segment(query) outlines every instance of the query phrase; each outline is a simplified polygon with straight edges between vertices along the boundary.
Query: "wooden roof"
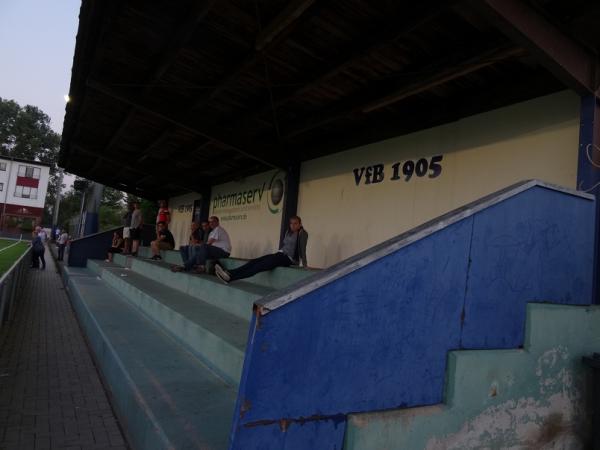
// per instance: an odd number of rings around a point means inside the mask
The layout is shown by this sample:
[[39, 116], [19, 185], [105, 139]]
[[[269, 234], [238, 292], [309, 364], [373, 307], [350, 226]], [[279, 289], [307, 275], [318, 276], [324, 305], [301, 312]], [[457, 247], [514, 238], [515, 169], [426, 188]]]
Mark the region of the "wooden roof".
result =
[[[425, 0], [418, 2], [394, 0], [195, 0], [188, 1], [106, 0], [83, 0], [62, 142], [60, 164], [69, 172], [146, 197], [169, 196], [240, 178], [272, 168], [287, 169], [299, 162], [367, 143], [452, 121], [466, 116], [566, 88], [527, 48], [516, 43], [469, 1]], [[522, 1], [590, 52], [597, 55], [600, 43], [594, 23], [599, 23], [598, 9], [586, 1], [526, 0]]]

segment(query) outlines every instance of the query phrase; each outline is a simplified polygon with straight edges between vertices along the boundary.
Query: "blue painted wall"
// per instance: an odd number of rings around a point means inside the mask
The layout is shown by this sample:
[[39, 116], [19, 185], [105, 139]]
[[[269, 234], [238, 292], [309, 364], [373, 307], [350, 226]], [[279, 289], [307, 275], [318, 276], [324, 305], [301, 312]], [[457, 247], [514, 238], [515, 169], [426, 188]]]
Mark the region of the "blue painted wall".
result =
[[[107, 256], [107, 252], [111, 245], [114, 231], [122, 230], [122, 228], [113, 228], [108, 230], [73, 240], [69, 245], [68, 254], [68, 265], [75, 267], [85, 267], [88, 259], [105, 259]], [[144, 225], [142, 236], [142, 245], [148, 246], [152, 240], [156, 238], [155, 225]]]
[[[337, 441], [337, 432], [325, 438], [325, 428], [307, 426], [309, 422], [343, 423], [343, 417], [350, 413], [434, 404], [442, 402], [447, 352], [454, 349], [485, 348], [513, 348], [523, 344], [525, 306], [530, 300], [569, 304], [590, 304], [592, 295], [595, 201], [537, 186], [468, 217], [346, 275], [252, 322], [231, 437], [231, 449], [263, 448], [266, 442], [286, 442], [286, 446], [267, 448], [341, 448], [342, 440]], [[292, 442], [312, 442], [311, 438], [321, 443], [316, 446], [296, 447]], [[284, 431], [272, 425], [283, 418], [290, 424]]]

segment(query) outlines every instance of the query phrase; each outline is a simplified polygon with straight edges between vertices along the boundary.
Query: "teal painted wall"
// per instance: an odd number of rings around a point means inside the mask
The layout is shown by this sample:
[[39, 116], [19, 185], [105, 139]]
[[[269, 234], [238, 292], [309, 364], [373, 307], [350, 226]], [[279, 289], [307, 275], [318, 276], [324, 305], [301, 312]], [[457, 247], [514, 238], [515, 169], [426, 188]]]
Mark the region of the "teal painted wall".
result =
[[600, 307], [586, 307], [538, 304], [528, 304], [526, 338], [523, 350], [505, 350], [457, 351], [449, 354], [444, 404], [426, 407], [353, 415], [349, 416], [344, 448], [348, 450], [435, 449], [575, 449], [588, 448], [591, 431], [591, 406], [587, 402], [591, 395], [591, 374], [581, 361], [581, 357], [600, 350]]

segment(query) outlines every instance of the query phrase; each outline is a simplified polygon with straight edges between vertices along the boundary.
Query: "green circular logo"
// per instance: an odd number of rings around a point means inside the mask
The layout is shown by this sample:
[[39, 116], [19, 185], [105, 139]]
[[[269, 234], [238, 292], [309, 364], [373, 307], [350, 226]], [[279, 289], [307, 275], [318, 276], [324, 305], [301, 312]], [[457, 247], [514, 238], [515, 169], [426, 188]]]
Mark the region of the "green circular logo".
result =
[[280, 205], [282, 202], [284, 196], [285, 184], [284, 185], [285, 178], [285, 174], [279, 171], [273, 175], [269, 185], [268, 207], [270, 212], [274, 214], [278, 213], [281, 210]]

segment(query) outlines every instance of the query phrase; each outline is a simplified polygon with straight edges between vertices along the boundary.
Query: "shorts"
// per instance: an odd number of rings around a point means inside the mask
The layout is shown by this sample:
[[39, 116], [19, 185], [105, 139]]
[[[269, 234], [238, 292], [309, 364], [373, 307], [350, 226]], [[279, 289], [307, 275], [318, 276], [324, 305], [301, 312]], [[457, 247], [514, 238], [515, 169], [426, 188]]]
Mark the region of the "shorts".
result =
[[170, 243], [161, 241], [157, 243], [160, 250], [171, 250], [174, 248]]
[[130, 238], [133, 240], [138, 240], [138, 242], [141, 238], [141, 229], [139, 228], [130, 228]]
[[123, 238], [126, 239], [130, 238], [130, 227], [123, 227]]

